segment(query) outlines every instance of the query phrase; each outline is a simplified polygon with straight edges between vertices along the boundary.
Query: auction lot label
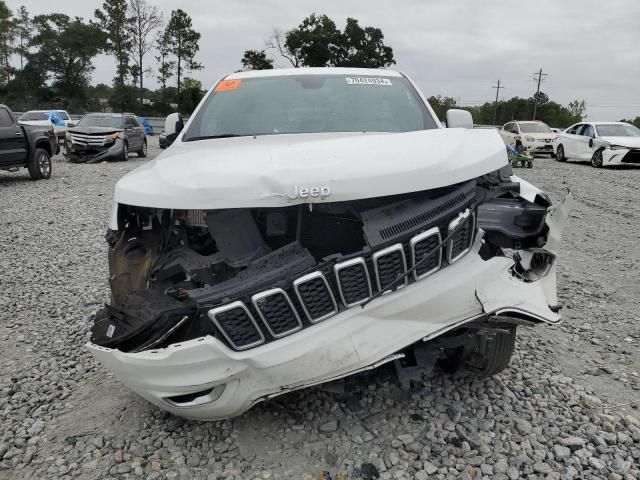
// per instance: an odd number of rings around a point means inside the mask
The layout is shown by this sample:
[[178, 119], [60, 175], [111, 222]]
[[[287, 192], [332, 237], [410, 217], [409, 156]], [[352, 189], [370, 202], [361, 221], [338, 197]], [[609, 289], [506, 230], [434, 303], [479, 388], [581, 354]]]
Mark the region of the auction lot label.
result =
[[346, 77], [347, 84], [352, 85], [385, 85], [392, 86], [391, 80], [387, 78], [373, 77]]

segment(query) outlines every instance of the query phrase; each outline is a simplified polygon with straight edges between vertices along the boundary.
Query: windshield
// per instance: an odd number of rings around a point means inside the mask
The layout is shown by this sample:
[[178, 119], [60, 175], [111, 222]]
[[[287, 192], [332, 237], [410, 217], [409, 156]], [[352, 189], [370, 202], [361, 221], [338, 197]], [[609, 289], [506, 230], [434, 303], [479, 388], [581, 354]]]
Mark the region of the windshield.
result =
[[107, 116], [91, 115], [87, 115], [80, 119], [77, 125], [79, 127], [102, 127], [122, 129], [123, 127], [123, 118], [119, 116]]
[[605, 136], [620, 137], [624, 136], [635, 137], [640, 136], [640, 129], [632, 125], [628, 124], [607, 124], [603, 125], [596, 125], [596, 129], [599, 136]]
[[520, 123], [520, 131], [523, 133], [553, 133], [551, 129], [546, 124], [542, 123]]
[[366, 77], [354, 75], [296, 75], [229, 80], [220, 82], [199, 111], [183, 137], [184, 141], [229, 136], [335, 132], [402, 132], [436, 128], [435, 123], [416, 91], [404, 77]]
[[25, 121], [47, 120], [49, 120], [49, 118], [46, 112], [25, 112], [18, 120]]

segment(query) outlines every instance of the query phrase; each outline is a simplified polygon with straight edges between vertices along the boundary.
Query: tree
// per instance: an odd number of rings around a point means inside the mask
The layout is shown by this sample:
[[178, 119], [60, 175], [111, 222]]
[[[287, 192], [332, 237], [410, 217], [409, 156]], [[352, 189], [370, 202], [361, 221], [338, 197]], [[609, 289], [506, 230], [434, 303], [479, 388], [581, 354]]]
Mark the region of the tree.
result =
[[129, 32], [131, 39], [132, 55], [135, 65], [135, 75], [138, 79], [138, 85], [140, 90], [139, 95], [140, 104], [143, 103], [144, 88], [143, 87], [143, 77], [146, 72], [143, 62], [145, 56], [153, 46], [153, 33], [161, 27], [163, 22], [162, 15], [156, 6], [149, 5], [145, 0], [130, 0], [129, 7], [130, 14], [133, 19], [129, 27]]
[[182, 101], [181, 105], [184, 112], [191, 113], [196, 108], [205, 93], [202, 87], [202, 83], [199, 81], [185, 76], [182, 87]]
[[[539, 105], [537, 119], [544, 122], [553, 127], [563, 128], [577, 122], [581, 121], [582, 117], [574, 111], [561, 105], [555, 101], [549, 100], [548, 96], [541, 91], [538, 99], [544, 102]], [[496, 116], [496, 120], [498, 124], [503, 124], [513, 120], [521, 120], [530, 118], [532, 114], [534, 106], [534, 97], [526, 98], [514, 97], [508, 100], [499, 101], [497, 105]], [[493, 118], [494, 102], [488, 102], [478, 107], [464, 107], [472, 113], [475, 123], [488, 125], [492, 123]]]
[[91, 75], [94, 69], [93, 62], [94, 57], [105, 49], [106, 41], [104, 33], [95, 25], [84, 23], [82, 19], [77, 17], [73, 19], [63, 14], [51, 14], [34, 16], [33, 22], [36, 33], [31, 41], [35, 51], [28, 53], [27, 58], [28, 63], [25, 69], [25, 73], [29, 72], [28, 78], [45, 80], [49, 78], [53, 80], [52, 87], [58, 101], [69, 108], [83, 109], [86, 99], [86, 88], [89, 83]]
[[192, 29], [192, 20], [187, 13], [180, 9], [172, 11], [171, 16], [165, 31], [166, 39], [169, 48], [169, 52], [175, 56], [176, 60], [177, 90], [178, 88], [178, 111], [180, 108], [180, 98], [181, 74], [184, 72], [201, 69], [202, 65], [196, 62], [194, 58], [200, 48], [198, 44], [201, 34]]
[[317, 16], [312, 13], [309, 17], [305, 18], [299, 26], [295, 29], [291, 30], [286, 33], [284, 46], [290, 55], [297, 59], [297, 65], [311, 67], [335, 66], [342, 44], [341, 33], [334, 22], [326, 15]]
[[306, 66], [311, 67], [336, 66], [374, 68], [389, 66], [395, 63], [392, 48], [384, 44], [384, 36], [380, 28], [370, 27], [361, 28], [357, 19], [347, 18], [345, 29], [341, 32], [337, 27], [334, 21], [326, 15], [318, 15], [314, 13], [304, 19], [298, 27], [283, 34], [280, 30], [274, 29], [270, 38], [266, 43], [267, 48], [275, 51], [294, 67]]
[[451, 97], [443, 97], [440, 95], [432, 96], [427, 99], [429, 103], [433, 109], [437, 117], [443, 122], [446, 117], [446, 111], [452, 108], [456, 108], [456, 100]]
[[125, 85], [125, 81], [130, 72], [129, 60], [129, 56], [133, 43], [130, 32], [131, 27], [133, 23], [133, 19], [128, 16], [128, 9], [126, 0], [105, 0], [102, 6], [103, 10], [96, 9], [94, 15], [98, 21], [95, 25], [99, 28], [106, 34], [107, 42], [106, 52], [111, 53], [115, 57], [117, 66], [116, 75], [114, 81], [116, 89], [121, 88]]
[[624, 122], [632, 124], [638, 128], [640, 128], [640, 116], [638, 116], [634, 118], [636, 119], [624, 119], [624, 118], [619, 121]]
[[161, 87], [161, 101], [166, 104], [166, 96], [167, 82], [173, 75], [175, 67], [175, 62], [169, 59], [170, 51], [170, 46], [168, 37], [166, 34], [166, 29], [158, 33], [156, 37], [155, 46], [157, 53], [156, 59], [158, 63], [158, 74], [157, 79]]
[[273, 69], [273, 60], [268, 58], [264, 50], [259, 51], [253, 50], [246, 50], [242, 59], [241, 58], [242, 69], [243, 71], [252, 70], [258, 70]]
[[580, 122], [585, 116], [586, 108], [586, 104], [585, 100], [577, 101], [579, 100], [575, 100], [569, 103], [568, 108], [572, 116], [579, 118], [575, 121]]
[[381, 29], [372, 27], [361, 28], [356, 19], [348, 18], [344, 32], [341, 37], [340, 46], [335, 66], [370, 68], [376, 68], [387, 67], [395, 63], [392, 48], [384, 45], [384, 36]]
[[274, 28], [270, 37], [265, 41], [265, 45], [267, 49], [274, 50], [283, 58], [287, 60], [291, 65], [296, 68], [300, 66], [297, 58], [290, 53], [285, 46], [285, 35], [283, 31], [279, 29]]
[[16, 23], [12, 12], [8, 7], [3, 0], [0, 0], [0, 85], [8, 83], [11, 78], [11, 73], [13, 69], [11, 67], [10, 60], [16, 35]]
[[14, 52], [18, 54], [20, 61], [20, 72], [23, 71], [25, 62], [32, 36], [32, 22], [28, 11], [25, 6], [21, 6], [17, 11], [16, 22], [16, 31], [17, 45]]

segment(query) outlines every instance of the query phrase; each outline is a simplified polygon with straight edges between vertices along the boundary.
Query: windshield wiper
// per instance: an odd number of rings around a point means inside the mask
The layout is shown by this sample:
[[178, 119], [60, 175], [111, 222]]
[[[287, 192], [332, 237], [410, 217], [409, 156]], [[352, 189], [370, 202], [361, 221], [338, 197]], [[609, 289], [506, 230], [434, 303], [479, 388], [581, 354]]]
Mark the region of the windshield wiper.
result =
[[201, 136], [189, 137], [182, 140], [185, 141], [194, 141], [210, 139], [231, 138], [235, 137], [239, 137], [254, 136], [253, 134], [240, 134], [226, 133], [224, 134]]

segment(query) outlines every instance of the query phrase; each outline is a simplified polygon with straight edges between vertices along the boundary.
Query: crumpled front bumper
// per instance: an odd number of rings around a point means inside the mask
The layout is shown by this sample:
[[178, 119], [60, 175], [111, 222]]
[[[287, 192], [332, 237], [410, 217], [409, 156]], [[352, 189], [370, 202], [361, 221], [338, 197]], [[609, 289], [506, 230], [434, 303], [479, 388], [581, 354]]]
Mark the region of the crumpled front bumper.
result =
[[96, 150], [96, 148], [84, 148], [67, 141], [65, 144], [65, 155], [71, 162], [86, 163], [96, 163], [105, 160], [117, 160], [123, 157], [124, 151], [124, 141], [118, 137], [113, 144], [101, 150]]
[[602, 150], [603, 161], [602, 166], [627, 165], [638, 165], [638, 163], [632, 162], [627, 162], [623, 161], [627, 155], [632, 149], [628, 149], [624, 148], [614, 149], [606, 148]]
[[[526, 283], [511, 274], [512, 259], [497, 256], [485, 262], [478, 254], [482, 239], [479, 233], [471, 251], [457, 262], [427, 278], [376, 299], [363, 308], [355, 307], [297, 333], [246, 351], [238, 352], [231, 350], [220, 341], [208, 336], [172, 345], [167, 348], [136, 353], [126, 353], [88, 343], [88, 348], [98, 360], [127, 386], [146, 399], [162, 408], [182, 417], [205, 420], [227, 418], [240, 414], [261, 400], [296, 389], [325, 382], [375, 367], [391, 359], [393, 354], [418, 341], [431, 339], [466, 322], [488, 314], [515, 312], [543, 322], [558, 323], [561, 317], [549, 307], [557, 306], [555, 266], [541, 280]], [[561, 230], [568, 213], [568, 205], [564, 203], [551, 209], [547, 217], [549, 228], [549, 252], [557, 249]], [[216, 400], [180, 407], [167, 398], [204, 391], [222, 385], [216, 391], [224, 390]]]

